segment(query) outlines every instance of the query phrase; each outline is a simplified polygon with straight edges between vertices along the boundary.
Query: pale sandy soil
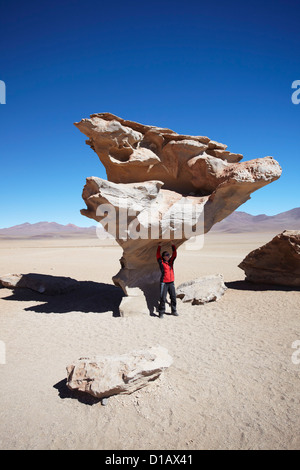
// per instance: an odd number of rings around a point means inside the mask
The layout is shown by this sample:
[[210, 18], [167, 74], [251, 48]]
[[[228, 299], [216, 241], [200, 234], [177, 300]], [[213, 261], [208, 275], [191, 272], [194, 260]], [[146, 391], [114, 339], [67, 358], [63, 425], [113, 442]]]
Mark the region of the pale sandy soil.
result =
[[[237, 266], [246, 254], [271, 239], [274, 234], [211, 234], [206, 236], [204, 248], [200, 252], [187, 251], [181, 246], [175, 266], [176, 284], [207, 274], [222, 273], [229, 288], [220, 301], [200, 306], [179, 303], [180, 317], [168, 316], [163, 320], [150, 316], [123, 318], [113, 316], [121, 299], [119, 289], [112, 286], [111, 278], [119, 269], [120, 248], [115, 246], [100, 247], [98, 240], [72, 240], [0, 241], [0, 274], [32, 272], [72, 277], [84, 282], [79, 291], [51, 298], [25, 290], [0, 289], [0, 339], [6, 346], [6, 364], [0, 364], [0, 449], [275, 449], [300, 449], [300, 398], [299, 389], [300, 365], [292, 363], [293, 342], [300, 339], [300, 291], [281, 289], [256, 289], [243, 282], [244, 274]], [[89, 399], [72, 397], [65, 385], [66, 365], [81, 356], [122, 353], [157, 344], [167, 347], [175, 362], [155, 383], [131, 395], [110, 397], [106, 407]]]

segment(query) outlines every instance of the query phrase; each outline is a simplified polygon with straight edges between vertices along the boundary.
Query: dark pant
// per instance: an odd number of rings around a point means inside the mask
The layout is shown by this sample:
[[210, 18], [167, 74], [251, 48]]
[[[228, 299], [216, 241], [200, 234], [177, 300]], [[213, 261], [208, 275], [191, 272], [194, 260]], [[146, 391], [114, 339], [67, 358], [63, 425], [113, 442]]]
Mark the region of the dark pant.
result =
[[170, 282], [166, 283], [162, 282], [160, 284], [160, 298], [159, 307], [158, 309], [159, 313], [165, 313], [165, 305], [168, 291], [171, 299], [171, 309], [172, 313], [176, 313], [176, 293], [175, 289], [174, 282]]

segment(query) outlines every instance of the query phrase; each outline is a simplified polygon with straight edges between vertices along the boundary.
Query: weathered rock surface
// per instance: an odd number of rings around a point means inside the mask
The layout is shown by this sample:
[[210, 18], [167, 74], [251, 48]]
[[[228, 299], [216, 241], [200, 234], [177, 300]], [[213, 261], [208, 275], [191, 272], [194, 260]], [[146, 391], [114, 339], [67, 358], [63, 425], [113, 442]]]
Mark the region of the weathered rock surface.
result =
[[[99, 113], [74, 124], [90, 139], [86, 142], [95, 151], [106, 168], [108, 181], [97, 177], [88, 177], [82, 195], [87, 207], [81, 211], [82, 214], [103, 224], [108, 232], [113, 235], [123, 249], [123, 255], [120, 261], [121, 269], [112, 280], [127, 293], [127, 288], [139, 287], [145, 293], [148, 305], [152, 302], [157, 302], [158, 290], [154, 286], [159, 280], [160, 274], [155, 256], [157, 246], [160, 241], [163, 250], [169, 250], [171, 242], [178, 247], [191, 237], [208, 232], [213, 225], [225, 218], [251, 197], [251, 193], [279, 178], [281, 174], [281, 167], [271, 156], [244, 162], [240, 162], [242, 155], [229, 152], [227, 146], [203, 136], [180, 135], [169, 129], [145, 125], [122, 119], [109, 113]], [[110, 223], [114, 218], [117, 223]]]
[[256, 283], [271, 284], [295, 287], [300, 287], [300, 231], [286, 230], [275, 236], [271, 241], [259, 248], [249, 253], [239, 265], [240, 268], [244, 270], [246, 276], [246, 280]]
[[206, 276], [180, 284], [176, 289], [177, 297], [183, 300], [183, 302], [190, 302], [194, 305], [204, 304], [212, 301], [216, 301], [220, 299], [225, 292], [227, 288], [224, 283], [223, 277], [220, 273], [215, 275], [210, 275]]
[[168, 353], [167, 349], [158, 346], [143, 350], [133, 351], [130, 353], [118, 356], [99, 356], [91, 358], [82, 358], [67, 367], [67, 386], [72, 390], [77, 390], [88, 393], [98, 398], [108, 397], [117, 394], [129, 394], [148, 385], [151, 382], [157, 379], [163, 371], [171, 365], [173, 361], [172, 357]]
[[[171, 130], [154, 126], [144, 125], [131, 121], [125, 120], [109, 113], [92, 114], [89, 119], [85, 119], [73, 124], [89, 138], [86, 142], [97, 154], [100, 160], [106, 168], [108, 180], [115, 183], [132, 183], [156, 180], [163, 182], [163, 188], [187, 195], [192, 192], [197, 196], [209, 195], [221, 184], [229, 180], [234, 180], [253, 183], [257, 180], [264, 180], [266, 184], [281, 173], [279, 165], [275, 162], [259, 159], [236, 165], [244, 156], [227, 151], [227, 146], [203, 136], [197, 136], [181, 135]], [[265, 171], [268, 162], [269, 172]]]
[[8, 274], [4, 276], [0, 277], [0, 283], [3, 287], [12, 288], [27, 288], [36, 291], [40, 293], [52, 295], [61, 294], [71, 291], [79, 286], [79, 282], [76, 280], [68, 277], [58, 276], [45, 275], [36, 273], [31, 273], [27, 274]]

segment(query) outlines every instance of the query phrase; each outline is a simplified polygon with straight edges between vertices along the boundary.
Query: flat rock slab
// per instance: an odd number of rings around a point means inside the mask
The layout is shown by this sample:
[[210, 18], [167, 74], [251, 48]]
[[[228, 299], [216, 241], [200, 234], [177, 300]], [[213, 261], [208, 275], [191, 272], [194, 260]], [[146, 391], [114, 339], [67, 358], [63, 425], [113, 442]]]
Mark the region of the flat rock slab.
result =
[[176, 289], [176, 293], [177, 297], [182, 299], [184, 303], [185, 302], [190, 302], [194, 305], [204, 304], [212, 301], [216, 301], [220, 299], [225, 292], [227, 288], [224, 283], [223, 277], [220, 273], [215, 275], [210, 275], [206, 276], [193, 280], [180, 284]]
[[246, 280], [255, 283], [280, 285], [294, 287], [300, 287], [300, 231], [290, 230], [286, 230], [275, 236], [271, 241], [257, 249], [249, 253], [239, 265], [240, 268], [244, 270], [246, 276]]
[[126, 288], [127, 296], [123, 297], [121, 302], [119, 306], [119, 312], [121, 317], [129, 317], [135, 315], [142, 315], [149, 314], [149, 310], [147, 305], [145, 296], [142, 290], [138, 288]]
[[10, 288], [27, 288], [36, 291], [40, 293], [52, 295], [61, 294], [71, 291], [79, 286], [79, 281], [68, 277], [47, 275], [35, 273], [31, 273], [27, 274], [8, 274], [4, 276], [0, 277], [0, 283], [3, 287]]
[[163, 371], [171, 365], [173, 361], [166, 348], [159, 346], [146, 349], [133, 351], [127, 354], [116, 356], [97, 356], [89, 358], [81, 358], [67, 367], [67, 385], [69, 389], [86, 392], [100, 399], [117, 394], [130, 394], [137, 390], [146, 386], [151, 382], [157, 379]]

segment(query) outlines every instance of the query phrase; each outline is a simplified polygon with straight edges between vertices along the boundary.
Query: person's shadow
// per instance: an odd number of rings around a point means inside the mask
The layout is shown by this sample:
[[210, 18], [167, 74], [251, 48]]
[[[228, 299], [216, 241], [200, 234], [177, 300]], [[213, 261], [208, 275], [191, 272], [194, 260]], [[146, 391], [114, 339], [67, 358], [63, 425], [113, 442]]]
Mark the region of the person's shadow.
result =
[[[99, 313], [111, 311], [114, 317], [120, 317], [119, 306], [122, 299], [125, 295], [121, 288], [110, 284], [103, 283], [99, 283], [92, 281], [78, 281], [72, 290], [54, 295], [44, 294], [28, 288], [14, 288], [12, 294], [2, 299], [9, 301], [26, 301], [43, 302], [38, 305], [33, 305], [24, 309], [26, 311], [32, 311], [40, 313], [56, 313], [61, 314], [74, 311]], [[46, 281], [52, 282], [64, 278], [47, 275], [42, 275]]]

